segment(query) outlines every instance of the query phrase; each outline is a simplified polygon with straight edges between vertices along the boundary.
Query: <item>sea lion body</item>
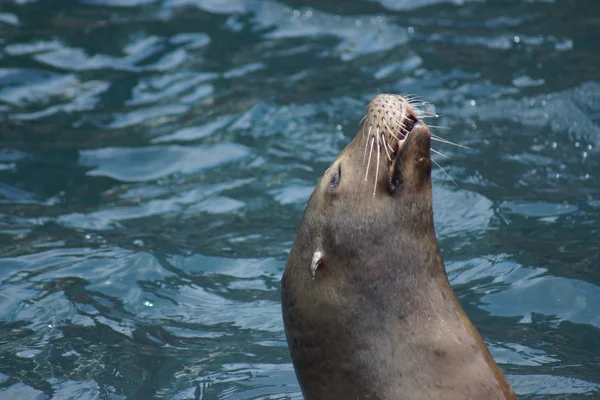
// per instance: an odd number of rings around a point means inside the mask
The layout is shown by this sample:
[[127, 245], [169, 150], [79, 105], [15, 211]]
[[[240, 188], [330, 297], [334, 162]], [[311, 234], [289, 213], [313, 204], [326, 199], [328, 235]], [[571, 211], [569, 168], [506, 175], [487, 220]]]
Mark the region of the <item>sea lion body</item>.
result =
[[433, 225], [431, 178], [430, 135], [428, 127], [418, 120], [408, 101], [398, 95], [379, 95], [368, 105], [366, 117], [358, 134], [333, 163], [320, 180], [309, 201], [288, 259], [282, 280], [282, 308], [287, 341], [299, 382], [306, 400], [395, 400], [516, 399], [511, 387], [494, 361], [481, 337], [462, 309], [448, 281]]

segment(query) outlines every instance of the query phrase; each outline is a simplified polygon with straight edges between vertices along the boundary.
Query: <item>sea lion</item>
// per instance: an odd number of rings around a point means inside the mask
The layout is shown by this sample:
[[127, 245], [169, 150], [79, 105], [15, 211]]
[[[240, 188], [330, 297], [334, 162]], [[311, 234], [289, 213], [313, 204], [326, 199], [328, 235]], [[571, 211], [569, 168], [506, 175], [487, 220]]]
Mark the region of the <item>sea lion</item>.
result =
[[286, 265], [282, 280], [282, 311], [287, 341], [298, 380], [306, 400], [397, 400], [516, 399], [514, 392], [495, 362], [481, 337], [464, 312], [449, 283], [435, 234], [433, 221], [430, 144], [431, 138], [428, 126], [420, 120], [408, 100], [398, 95], [378, 95], [370, 103], [357, 135], [340, 154], [321, 178], [309, 200]]

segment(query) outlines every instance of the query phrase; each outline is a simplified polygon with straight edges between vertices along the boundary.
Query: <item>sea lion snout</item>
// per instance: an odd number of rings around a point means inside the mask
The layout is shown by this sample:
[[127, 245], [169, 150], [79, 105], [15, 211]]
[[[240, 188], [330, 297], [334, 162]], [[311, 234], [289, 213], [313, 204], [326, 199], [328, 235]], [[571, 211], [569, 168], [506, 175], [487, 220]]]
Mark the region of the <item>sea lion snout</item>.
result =
[[[363, 163], [365, 170], [365, 180], [373, 183], [373, 195], [375, 195], [378, 187], [385, 187], [390, 194], [396, 193], [404, 184], [406, 180], [411, 181], [411, 186], [419, 185], [427, 178], [431, 168], [430, 163], [430, 146], [431, 136], [427, 125], [420, 121], [410, 101], [401, 95], [382, 94], [377, 96], [369, 103], [361, 128], [361, 134], [357, 136], [363, 149]], [[411, 165], [417, 160], [417, 166]]]

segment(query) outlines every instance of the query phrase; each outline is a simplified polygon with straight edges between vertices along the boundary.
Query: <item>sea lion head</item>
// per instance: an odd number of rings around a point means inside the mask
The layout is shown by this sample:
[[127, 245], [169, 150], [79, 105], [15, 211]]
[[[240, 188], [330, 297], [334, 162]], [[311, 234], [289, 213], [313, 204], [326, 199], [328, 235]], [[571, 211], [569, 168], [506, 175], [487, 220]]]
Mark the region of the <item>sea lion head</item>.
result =
[[[428, 126], [418, 118], [414, 108], [407, 99], [399, 95], [382, 94], [375, 97], [369, 104], [357, 134], [322, 176], [309, 201], [299, 235], [305, 234], [307, 239], [298, 241], [314, 247], [310, 270], [313, 277], [327, 269], [327, 259], [333, 258], [337, 261], [377, 256], [379, 246], [385, 245], [397, 247], [399, 238], [409, 236], [412, 230], [430, 230], [433, 236], [431, 177], [431, 136]], [[384, 253], [391, 255], [389, 249]]]

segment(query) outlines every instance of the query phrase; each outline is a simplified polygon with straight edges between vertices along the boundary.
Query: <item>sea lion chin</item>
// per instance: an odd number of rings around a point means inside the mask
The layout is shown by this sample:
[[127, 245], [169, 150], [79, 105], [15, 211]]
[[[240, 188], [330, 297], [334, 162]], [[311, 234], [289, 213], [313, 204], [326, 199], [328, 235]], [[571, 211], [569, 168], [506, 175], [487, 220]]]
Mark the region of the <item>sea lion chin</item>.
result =
[[399, 95], [379, 95], [372, 100], [356, 136], [340, 154], [321, 178], [308, 203], [287, 262], [282, 280], [282, 310], [287, 341], [298, 380], [306, 400], [376, 399], [380, 400], [417, 399], [516, 399], [514, 392], [493, 359], [481, 337], [464, 312], [449, 284], [433, 225], [431, 174], [431, 137], [428, 126], [420, 120], [408, 100]]

